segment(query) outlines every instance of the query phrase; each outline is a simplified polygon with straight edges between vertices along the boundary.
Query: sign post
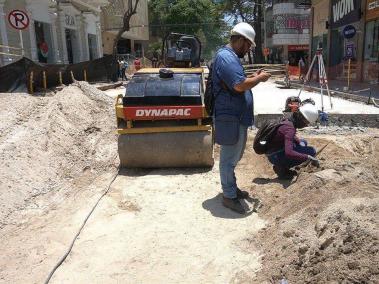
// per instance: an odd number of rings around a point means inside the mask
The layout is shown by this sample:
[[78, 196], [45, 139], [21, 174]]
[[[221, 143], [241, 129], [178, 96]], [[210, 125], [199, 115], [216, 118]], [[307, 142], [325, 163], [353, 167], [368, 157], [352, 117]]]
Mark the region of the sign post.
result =
[[351, 72], [351, 61], [354, 56], [355, 44], [352, 42], [348, 42], [346, 45], [345, 55], [348, 60], [348, 87], [347, 85], [348, 90], [350, 90], [350, 86]]
[[23, 56], [25, 55], [23, 39], [22, 30], [26, 29], [29, 25], [30, 22], [29, 17], [26, 12], [19, 10], [12, 10], [8, 15], [8, 21], [10, 25], [10, 26], [19, 31], [20, 45], [22, 53], [22, 57]]

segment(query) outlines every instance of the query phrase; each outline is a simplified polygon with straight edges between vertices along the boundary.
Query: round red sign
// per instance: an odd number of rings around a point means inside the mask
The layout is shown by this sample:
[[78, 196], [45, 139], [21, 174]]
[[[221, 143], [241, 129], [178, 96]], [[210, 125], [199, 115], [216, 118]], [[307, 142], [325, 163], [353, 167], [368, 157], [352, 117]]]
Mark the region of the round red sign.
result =
[[14, 28], [18, 30], [22, 30], [27, 28], [29, 25], [29, 19], [28, 15], [24, 12], [20, 10], [14, 10], [9, 13], [8, 18], [9, 24]]

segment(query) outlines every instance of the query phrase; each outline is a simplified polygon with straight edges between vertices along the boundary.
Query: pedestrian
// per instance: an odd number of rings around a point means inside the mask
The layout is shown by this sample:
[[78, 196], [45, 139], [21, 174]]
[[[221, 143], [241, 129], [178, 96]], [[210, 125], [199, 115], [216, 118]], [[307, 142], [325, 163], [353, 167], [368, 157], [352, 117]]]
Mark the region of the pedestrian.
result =
[[270, 141], [268, 154], [266, 154], [269, 161], [273, 166], [274, 171], [280, 179], [292, 179], [296, 172], [290, 169], [308, 160], [315, 166], [319, 166], [319, 161], [315, 158], [316, 150], [308, 145], [307, 141], [303, 139], [299, 139], [296, 135], [296, 130], [303, 128], [315, 122], [318, 118], [318, 110], [313, 104], [309, 103], [299, 107], [298, 111], [292, 113], [291, 118], [282, 120], [281, 125], [277, 128], [276, 132]]
[[238, 23], [232, 30], [229, 44], [219, 49], [216, 54], [212, 68], [213, 93], [215, 94], [214, 119], [215, 129], [215, 140], [220, 146], [220, 161], [219, 166], [221, 183], [223, 194], [223, 205], [228, 208], [241, 214], [246, 213], [239, 199], [249, 197], [248, 192], [240, 190], [237, 185], [235, 174], [235, 167], [243, 155], [247, 138], [247, 128], [253, 124], [253, 98], [251, 89], [259, 83], [267, 81], [271, 75], [263, 71], [260, 71], [247, 77], [240, 60], [255, 46], [255, 32], [252, 26], [246, 23]]
[[125, 81], [127, 81], [126, 72], [126, 71], [128, 68], [128, 62], [127, 60], [123, 60], [122, 62], [121, 60], [122, 67], [121, 71], [122, 81], [123, 81], [125, 77]]
[[156, 68], [158, 67], [158, 53], [156, 50], [153, 52], [152, 64], [153, 66], [151, 67]]
[[137, 56], [134, 61], [135, 72], [136, 71], [137, 71], [141, 69], [141, 62], [139, 58]]
[[117, 59], [118, 76], [118, 78], [122, 78], [122, 70], [121, 72], [122, 68], [122, 63], [120, 62], [123, 62], [119, 59]]
[[305, 71], [305, 63], [302, 57], [301, 56], [298, 63], [299, 71], [299, 79], [300, 81], [304, 81], [305, 73], [304, 75]]

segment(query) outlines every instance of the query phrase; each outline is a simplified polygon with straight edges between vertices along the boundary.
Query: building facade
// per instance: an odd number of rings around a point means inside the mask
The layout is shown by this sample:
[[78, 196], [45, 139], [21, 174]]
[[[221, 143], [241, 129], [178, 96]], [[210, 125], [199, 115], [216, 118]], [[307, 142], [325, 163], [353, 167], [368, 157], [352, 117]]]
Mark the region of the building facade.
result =
[[360, 81], [361, 79], [362, 67], [362, 59], [364, 42], [365, 24], [364, 17], [362, 17], [364, 5], [361, 0], [330, 0], [329, 21], [329, 52], [334, 56], [330, 56], [328, 61], [329, 65], [329, 78], [343, 80], [350, 76], [351, 80]]
[[323, 55], [325, 62], [328, 62], [329, 53], [328, 52], [329, 43], [328, 34], [328, 25], [330, 8], [330, 0], [317, 0], [313, 2], [311, 13], [311, 26], [310, 47], [311, 51], [310, 54], [311, 55], [309, 59], [311, 60], [315, 54], [317, 49], [322, 48], [323, 50]]
[[[4, 65], [16, 61], [23, 55], [37, 62], [44, 63], [59, 63], [66, 64], [95, 59], [103, 56], [101, 31], [100, 26], [100, 6], [109, 4], [109, 2], [104, 0], [73, 0], [69, 1], [57, 0], [0, 0], [0, 15], [2, 18], [0, 26], [0, 45], [2, 54], [0, 64]], [[20, 32], [13, 27], [9, 22], [10, 16], [15, 9], [21, 11], [27, 14], [29, 21], [28, 27]]]
[[[118, 43], [118, 53], [130, 55], [138, 57], [144, 57], [148, 44], [149, 39], [148, 4], [148, 0], [140, 0], [137, 7], [136, 14], [131, 17], [130, 24], [130, 30], [124, 33]], [[114, 40], [118, 31], [122, 26], [123, 15], [126, 9], [130, 8], [129, 4], [134, 4], [134, 1], [130, 2], [128, 0], [117, 0], [109, 7], [104, 7], [101, 20], [102, 24], [103, 48], [105, 54], [113, 54], [113, 46]]]
[[379, 78], [379, 0], [312, 0], [312, 24], [311, 35], [312, 56], [317, 48], [322, 47], [329, 79], [346, 80], [346, 82], [349, 77], [352, 81], [378, 84]]
[[[269, 31], [272, 29], [272, 48], [281, 62], [289, 61], [290, 66], [297, 66], [300, 58], [307, 58], [309, 51], [309, 41], [310, 19], [310, 8], [306, 5], [301, 5], [308, 1], [299, 1], [291, 0], [293, 1], [274, 0], [272, 7], [272, 16], [273, 28], [268, 27]], [[266, 16], [271, 17], [271, 12], [268, 8]]]
[[379, 84], [379, 0], [367, 0], [366, 6], [365, 27], [364, 53], [363, 60], [363, 81], [376, 84]]

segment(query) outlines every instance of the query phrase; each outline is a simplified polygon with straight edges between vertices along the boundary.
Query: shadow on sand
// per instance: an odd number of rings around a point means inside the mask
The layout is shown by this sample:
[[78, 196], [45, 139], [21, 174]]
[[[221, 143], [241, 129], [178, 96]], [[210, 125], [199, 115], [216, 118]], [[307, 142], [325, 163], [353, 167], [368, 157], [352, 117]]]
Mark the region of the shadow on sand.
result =
[[280, 179], [276, 177], [277, 178], [262, 178], [258, 177], [253, 179], [253, 183], [260, 185], [262, 185], [274, 183], [282, 185], [283, 188], [285, 189], [289, 187], [293, 182], [294, 179], [290, 180]]
[[260, 200], [253, 198], [249, 198], [245, 200], [242, 199], [241, 202], [243, 206], [247, 212], [246, 214], [240, 214], [233, 211], [227, 208], [222, 205], [222, 197], [224, 196], [220, 193], [212, 198], [204, 201], [201, 206], [206, 210], [210, 211], [211, 214], [215, 217], [229, 219], [236, 219], [245, 218], [249, 216], [258, 210], [262, 206]]

